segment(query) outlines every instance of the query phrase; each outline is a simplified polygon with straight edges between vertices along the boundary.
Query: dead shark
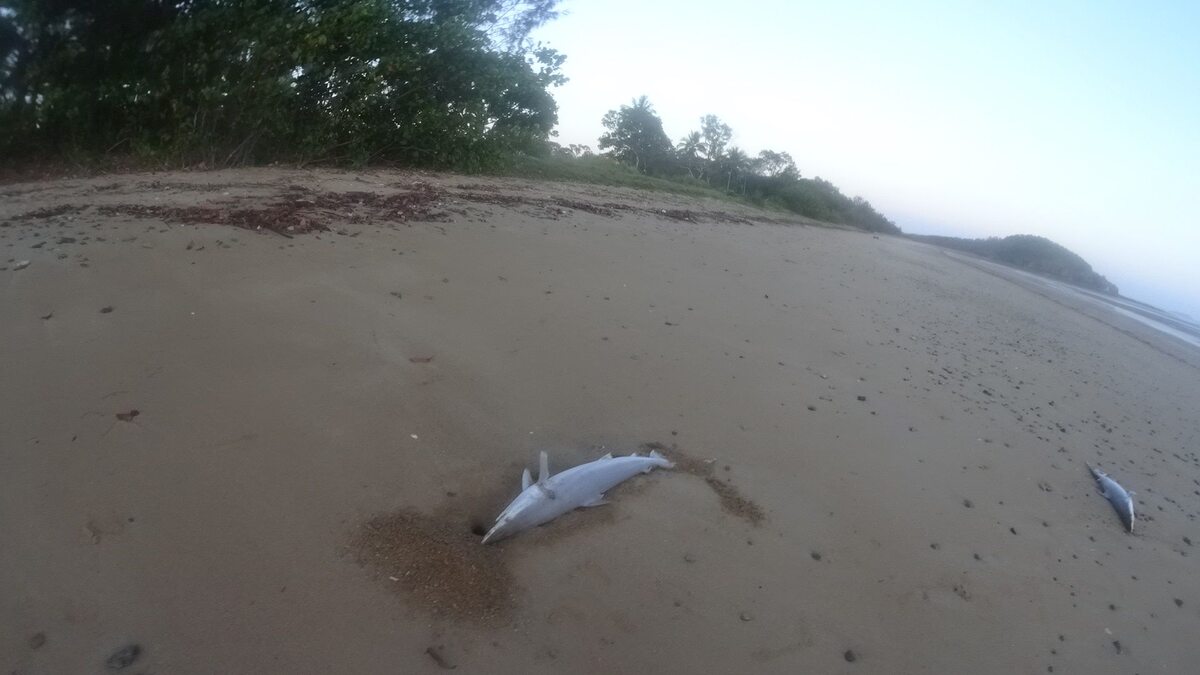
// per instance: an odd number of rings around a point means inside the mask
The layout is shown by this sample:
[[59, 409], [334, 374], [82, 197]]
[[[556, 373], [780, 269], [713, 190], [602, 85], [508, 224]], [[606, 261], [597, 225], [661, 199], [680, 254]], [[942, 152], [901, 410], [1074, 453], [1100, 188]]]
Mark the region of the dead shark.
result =
[[1131, 492], [1127, 492], [1123, 487], [1105, 473], [1087, 464], [1088, 468], [1095, 478], [1103, 496], [1110, 502], [1116, 511], [1122, 523], [1128, 532], [1132, 533], [1135, 519]]
[[551, 476], [548, 469], [548, 458], [545, 452], [540, 452], [538, 481], [533, 482], [529, 470], [525, 469], [522, 478], [522, 492], [497, 516], [495, 524], [482, 539], [483, 544], [499, 540], [540, 525], [577, 508], [605, 505], [604, 493], [620, 483], [640, 473], [647, 473], [656, 468], [672, 468], [674, 464], [653, 450], [649, 456], [632, 455], [614, 458], [611, 454]]

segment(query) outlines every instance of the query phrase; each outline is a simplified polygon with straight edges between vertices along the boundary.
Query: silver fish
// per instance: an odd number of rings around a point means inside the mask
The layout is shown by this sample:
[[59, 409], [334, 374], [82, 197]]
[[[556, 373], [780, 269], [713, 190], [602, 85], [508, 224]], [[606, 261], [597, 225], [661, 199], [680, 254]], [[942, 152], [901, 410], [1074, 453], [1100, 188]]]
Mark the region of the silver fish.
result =
[[1134, 493], [1126, 491], [1123, 487], [1105, 473], [1087, 464], [1088, 468], [1095, 478], [1103, 496], [1112, 504], [1126, 530], [1132, 534], [1135, 520], [1133, 501], [1131, 497]]
[[640, 473], [647, 473], [656, 468], [672, 468], [674, 464], [653, 450], [649, 456], [632, 455], [614, 458], [611, 453], [594, 461], [574, 467], [553, 476], [549, 475], [547, 454], [540, 452], [538, 481], [533, 482], [529, 470], [525, 469], [522, 478], [522, 492], [499, 514], [494, 525], [483, 538], [482, 543], [499, 540], [545, 523], [576, 508], [605, 505], [604, 493], [618, 484]]

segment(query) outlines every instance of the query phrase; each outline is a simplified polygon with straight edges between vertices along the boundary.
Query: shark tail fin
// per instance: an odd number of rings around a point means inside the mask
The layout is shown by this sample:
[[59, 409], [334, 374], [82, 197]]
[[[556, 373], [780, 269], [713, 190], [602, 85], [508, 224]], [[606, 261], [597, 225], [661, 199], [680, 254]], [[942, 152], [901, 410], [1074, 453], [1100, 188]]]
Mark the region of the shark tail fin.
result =
[[539, 466], [538, 483], [544, 485], [550, 476], [548, 466], [548, 454], [543, 450], [539, 455]]
[[654, 459], [660, 460], [664, 463], [661, 465], [665, 468], [674, 468], [674, 463], [669, 460], [661, 454], [655, 450], [651, 450], [650, 454], [649, 456]]

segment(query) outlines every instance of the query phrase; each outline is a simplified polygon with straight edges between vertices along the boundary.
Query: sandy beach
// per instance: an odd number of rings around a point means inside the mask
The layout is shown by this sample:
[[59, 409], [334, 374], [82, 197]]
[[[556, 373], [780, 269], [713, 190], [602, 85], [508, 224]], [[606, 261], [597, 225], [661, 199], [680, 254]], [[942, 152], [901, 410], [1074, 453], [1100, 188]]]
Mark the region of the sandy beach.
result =
[[[0, 185], [0, 666], [10, 673], [101, 673], [113, 652], [137, 644], [138, 658], [122, 672], [155, 673], [1029, 673], [1190, 673], [1200, 661], [1200, 524], [1200, 351], [1115, 313], [921, 243], [836, 228], [729, 203], [593, 186], [405, 172], [253, 169], [131, 175]], [[486, 548], [477, 535], [519, 489], [521, 471], [547, 450], [553, 470], [650, 447], [664, 448], [681, 466], [635, 479], [612, 493], [611, 502]], [[1138, 529], [1126, 535], [1084, 465], [1091, 461], [1137, 494]]]

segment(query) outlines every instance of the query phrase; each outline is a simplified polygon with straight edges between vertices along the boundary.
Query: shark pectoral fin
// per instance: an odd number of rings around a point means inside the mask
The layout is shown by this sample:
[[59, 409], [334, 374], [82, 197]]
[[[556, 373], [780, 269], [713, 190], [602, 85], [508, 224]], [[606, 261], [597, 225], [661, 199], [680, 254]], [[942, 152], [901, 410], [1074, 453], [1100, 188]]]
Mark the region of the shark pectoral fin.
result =
[[522, 490], [528, 489], [532, 483], [532, 479], [531, 474], [528, 468], [525, 468], [523, 472], [522, 479]]
[[587, 502], [581, 504], [581, 507], [587, 508], [600, 506], [610, 503], [604, 499], [604, 495], [602, 494], [592, 499]]
[[544, 485], [545, 483], [550, 477], [548, 466], [548, 457], [546, 452], [542, 451], [539, 455], [539, 466], [538, 483]]
[[554, 491], [550, 489], [542, 482], [538, 482], [536, 485], [543, 494], [547, 497], [551, 499], [556, 499], [556, 495]]

